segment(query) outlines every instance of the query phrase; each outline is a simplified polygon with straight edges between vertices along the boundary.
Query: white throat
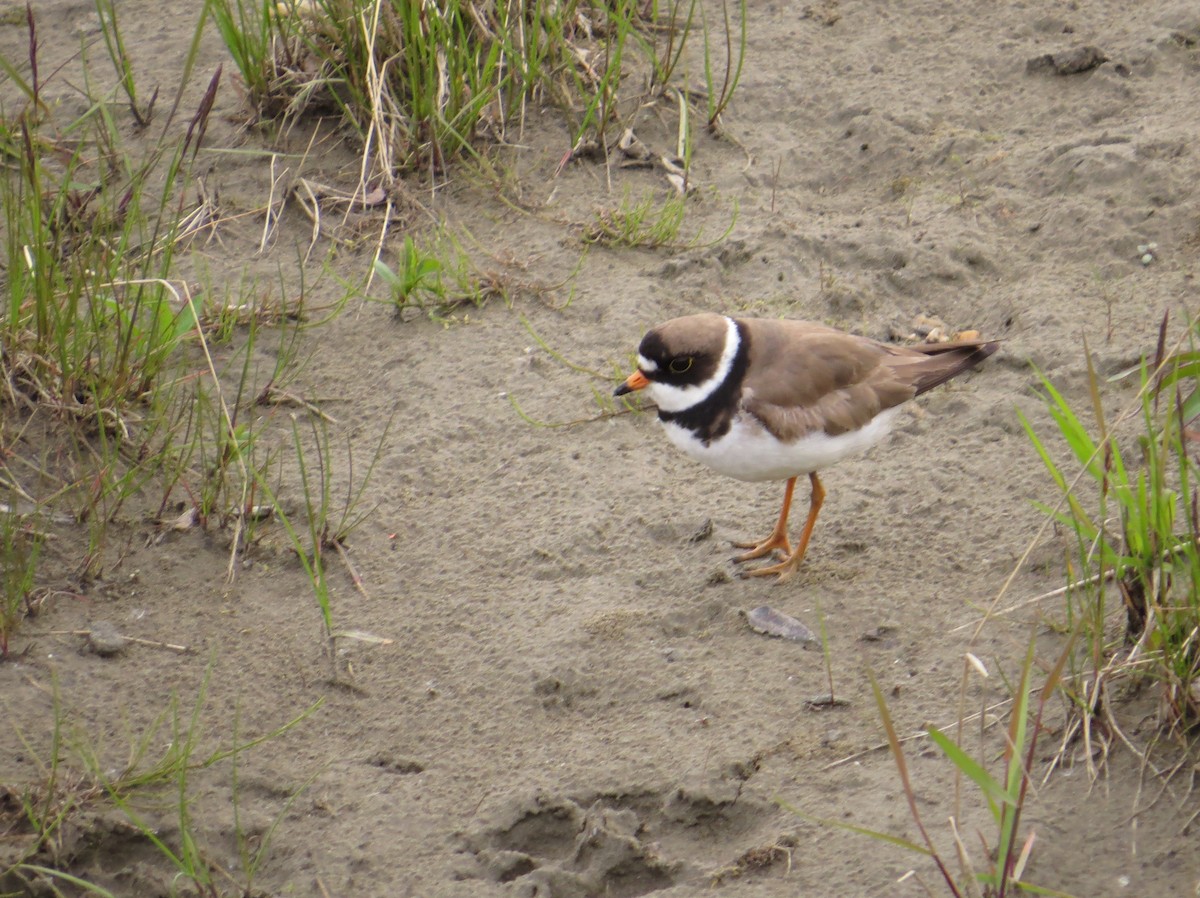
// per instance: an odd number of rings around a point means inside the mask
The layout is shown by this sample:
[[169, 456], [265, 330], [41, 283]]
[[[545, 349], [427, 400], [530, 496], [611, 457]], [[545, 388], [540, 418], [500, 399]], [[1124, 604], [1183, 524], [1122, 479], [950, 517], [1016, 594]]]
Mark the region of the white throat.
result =
[[[724, 347], [715, 372], [712, 376], [701, 383], [682, 387], [651, 381], [648, 388], [648, 393], [659, 409], [671, 413], [681, 412], [702, 402], [714, 393], [727, 377], [730, 371], [741, 342], [735, 320], [726, 317], [727, 329]], [[639, 355], [639, 367], [643, 370], [651, 373], [658, 368], [655, 364]]]

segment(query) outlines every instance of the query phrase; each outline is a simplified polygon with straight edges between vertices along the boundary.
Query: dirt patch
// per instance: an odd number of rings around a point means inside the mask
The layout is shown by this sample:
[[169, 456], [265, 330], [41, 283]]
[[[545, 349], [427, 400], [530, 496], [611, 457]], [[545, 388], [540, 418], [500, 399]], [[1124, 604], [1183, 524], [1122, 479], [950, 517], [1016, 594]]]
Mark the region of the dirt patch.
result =
[[[311, 335], [310, 356], [292, 391], [325, 400], [339, 440], [370, 448], [394, 421], [369, 493], [376, 512], [348, 543], [369, 595], [335, 577], [334, 614], [341, 625], [390, 638], [390, 645], [345, 641], [354, 689], [328, 686], [316, 604], [282, 534], [270, 534], [231, 584], [222, 533], [153, 534], [136, 520], [113, 530], [103, 579], [57, 595], [20, 632], [19, 660], [1, 667], [0, 775], [5, 783], [39, 782], [55, 703], [113, 766], [143, 737], [159, 753], [173, 738], [161, 715], [176, 695], [185, 718], [203, 690], [199, 754], [277, 728], [320, 701], [304, 723], [236, 759], [193, 772], [191, 818], [212, 862], [236, 871], [243, 848], [271, 841], [253, 884], [268, 894], [462, 896], [691, 895], [714, 884], [736, 895], [924, 894], [905, 873], [921, 859], [781, 809], [913, 836], [864, 671], [876, 672], [904, 732], [956, 720], [962, 659], [979, 607], [992, 599], [1043, 520], [1029, 500], [1052, 493], [1014, 413], [1018, 406], [1044, 427], [1030, 362], [1083, 400], [1085, 334], [1104, 377], [1121, 372], [1152, 347], [1162, 312], [1194, 304], [1200, 165], [1194, 146], [1200, 23], [1190, 2], [1130, 16], [1128, 3], [844, 3], [801, 14], [788, 3], [750, 3], [746, 72], [724, 123], [732, 139], [700, 138], [686, 226], [716, 237], [738, 215], [727, 240], [679, 251], [590, 250], [570, 298], [528, 294], [445, 320], [399, 320], [382, 304], [358, 304]], [[595, 417], [593, 390], [612, 390], [548, 354], [521, 321], [566, 360], [603, 371], [624, 366], [646, 327], [698, 310], [816, 319], [882, 339], [923, 312], [1005, 343], [990, 363], [906, 410], [890, 441], [824, 476], [829, 495], [803, 570], [786, 586], [731, 577], [729, 541], [767, 532], [782, 489], [726, 481], [671, 451], [651, 415], [626, 415], [568, 428], [532, 427], [512, 407], [546, 423]], [[1028, 878], [1082, 896], [1184, 894], [1200, 883], [1189, 792], [1155, 803], [1136, 763], [1118, 750], [1098, 787], [1072, 767], [1038, 791], [1025, 820], [1040, 834]], [[499, 261], [552, 284], [573, 271], [583, 253], [576, 226], [613, 197], [595, 162], [559, 169], [567, 134], [551, 120], [527, 133], [512, 160], [533, 213], [497, 201], [493, 191], [454, 180], [435, 201]], [[68, 857], [75, 869], [120, 894], [166, 894], [174, 872], [102, 813]], [[200, 258], [223, 282], [256, 275], [293, 284], [311, 229], [294, 211], [270, 253], [257, 255], [262, 220], [235, 217]], [[219, 150], [261, 146], [226, 86], [205, 141], [227, 211], [260, 209], [272, 183], [268, 160]], [[123, 3], [127, 43], [144, 80], [173, 86], [195, 22], [192, 3]], [[951, 765], [921, 740], [911, 744], [910, 771], [935, 837], [952, 856], [947, 815], [987, 832], [986, 806], [974, 797], [956, 811]], [[47, 69], [76, 53], [93, 14], [89, 5], [38, 3]], [[1040, 615], [1033, 608], [988, 628], [972, 651], [1011, 677]], [[743, 614], [767, 604], [829, 634], [829, 672], [820, 651], [751, 631]], [[1061, 586], [1060, 549], [1048, 542], [1013, 582], [1013, 601]], [[334, 146], [304, 163], [326, 183], [355, 183], [354, 152]], [[99, 620], [137, 639], [188, 647], [186, 652], [131, 641], [109, 656], [89, 650], [85, 634]], [[1065, 75], [1028, 62], [1093, 47], [1105, 59]], [[614, 172], [615, 192], [664, 188], [659, 172]], [[967, 690], [973, 709], [1007, 696], [997, 675]], [[673, 146], [672, 126], [651, 116], [640, 137], [658, 151]], [[370, 252], [349, 248], [336, 257], [337, 274], [361, 277]], [[211, 30], [202, 41], [201, 78], [227, 59]], [[0, 50], [20, 59], [25, 36], [16, 24], [0, 26]], [[167, 834], [173, 817], [165, 799], [140, 809]], [[335, 299], [340, 284], [311, 270], [310, 295]], [[846, 706], [813, 711], [831, 676]], [[52, 83], [57, 103], [82, 102], [63, 78]], [[1114, 406], [1129, 401], [1127, 386], [1112, 385]]]

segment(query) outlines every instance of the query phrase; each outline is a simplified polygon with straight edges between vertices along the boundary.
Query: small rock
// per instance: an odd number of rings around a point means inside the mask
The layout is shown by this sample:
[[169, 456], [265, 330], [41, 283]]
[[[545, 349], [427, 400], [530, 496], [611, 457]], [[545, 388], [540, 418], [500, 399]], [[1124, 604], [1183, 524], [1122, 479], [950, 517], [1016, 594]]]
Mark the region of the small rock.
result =
[[1080, 46], [1063, 52], [1043, 55], [1029, 59], [1026, 64], [1026, 74], [1050, 74], [1063, 76], [1086, 72], [1108, 61], [1107, 55], [1101, 50], [1093, 46]]
[[635, 135], [632, 129], [625, 129], [618, 142], [618, 148], [626, 158], [632, 162], [639, 163], [652, 164], [651, 152], [648, 146]]
[[849, 706], [849, 702], [843, 699], [839, 699], [830, 694], [822, 694], [810, 697], [804, 701], [804, 706], [807, 710], [816, 712], [842, 708]]
[[863, 632], [859, 637], [860, 641], [867, 642], [881, 642], [895, 635], [896, 627], [886, 624], [882, 624]]
[[711, 518], [707, 518], [686, 540], [690, 543], [697, 543], [709, 539], [712, 535], [714, 531], [714, 525]]
[[125, 649], [127, 642], [125, 636], [109, 621], [100, 620], [92, 623], [88, 636], [88, 644], [95, 653], [102, 657], [109, 657], [119, 654]]

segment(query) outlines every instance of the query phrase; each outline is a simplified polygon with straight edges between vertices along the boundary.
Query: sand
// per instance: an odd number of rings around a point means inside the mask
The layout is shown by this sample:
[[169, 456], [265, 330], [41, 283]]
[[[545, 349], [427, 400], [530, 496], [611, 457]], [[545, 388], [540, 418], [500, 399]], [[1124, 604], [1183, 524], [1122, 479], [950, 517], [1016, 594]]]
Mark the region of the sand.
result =
[[[102, 579], [64, 588], [18, 633], [18, 661], [0, 666], [6, 726], [0, 727], [0, 780], [37, 782], [57, 692], [72, 734], [119, 768], [142, 733], [153, 758], [172, 740], [161, 714], [176, 699], [185, 723], [203, 688], [198, 757], [313, 712], [288, 732], [239, 755], [235, 781], [229, 760], [190, 772], [191, 818], [207, 859], [239, 876], [238, 830], [270, 847], [253, 881], [253, 894], [470, 898], [495, 896], [918, 895], [938, 877], [927, 858], [817, 821], [819, 817], [917, 839], [867, 677], [874, 672], [902, 734], [958, 721], [964, 652], [980, 657], [992, 677], [968, 676], [966, 711], [1004, 702], [1032, 633], [1045, 660], [1061, 651], [1062, 599], [1030, 604], [972, 634], [1044, 522], [1033, 502], [1057, 497], [1016, 416], [1020, 408], [1045, 432], [1050, 420], [1034, 395], [1035, 365], [1076, 402], [1086, 402], [1085, 337], [1105, 378], [1151, 352], [1165, 311], [1175, 325], [1196, 302], [1200, 10], [1188, 2], [828, 2], [812, 6], [751, 0], [745, 70], [719, 137], [698, 134], [684, 238], [700, 235], [691, 247], [584, 250], [580, 235], [595, 209], [668, 186], [660, 171], [577, 162], [555, 175], [570, 138], [552, 110], [535, 118], [505, 163], [520, 177], [522, 210], [479, 179], [458, 175], [434, 198], [414, 184], [413, 195], [474, 236], [477, 256], [516, 285], [510, 302], [400, 318], [384, 303], [353, 301], [333, 322], [307, 333], [291, 392], [322, 404], [341, 485], [349, 443], [359, 477], [391, 423], [347, 548], [367, 594], [337, 564], [330, 572], [335, 623], [391, 641], [341, 640], [339, 661], [353, 687], [330, 685], [316, 602], [280, 527], [268, 527], [232, 583], [225, 580], [229, 534], [213, 529], [153, 537], [154, 525], [134, 516], [111, 531]], [[651, 413], [605, 416], [603, 403], [646, 328], [669, 317], [700, 310], [813, 319], [886, 340], [924, 314], [1005, 342], [984, 367], [908, 406], [887, 442], [826, 472], [827, 501], [803, 570], [790, 584], [736, 578], [728, 542], [767, 533], [783, 488], [725, 480], [671, 450]], [[1189, 894], [1200, 880], [1187, 783], [1161, 784], [1118, 744], [1096, 783], [1082, 764], [1062, 768], [1032, 794], [1021, 829], [1038, 834], [1026, 878], [1082, 897]], [[269, 146], [245, 121], [224, 49], [209, 31], [183, 109], [222, 62], [226, 72], [202, 155], [230, 222], [200, 252], [212, 283], [234, 285], [247, 276], [295, 290], [311, 224], [293, 204], [269, 253], [256, 254], [271, 174], [266, 157], [220, 151]], [[69, 869], [121, 895], [169, 895], [176, 871], [99, 799], [68, 828]], [[996, 830], [970, 782], [956, 803], [953, 766], [925, 738], [907, 743], [909, 772], [928, 831], [950, 859], [952, 814], [978, 864]], [[138, 76], [172, 96], [195, 21], [194, 3], [120, 3]], [[94, 13], [90, 4], [37, 3], [46, 72], [75, 53]], [[1062, 544], [1047, 531], [1000, 602], [1015, 606], [1064, 584]], [[369, 265], [370, 246], [342, 248], [322, 275], [323, 242], [306, 272], [306, 301], [328, 304]], [[827, 651], [755, 633], [743, 615], [766, 604], [826, 633]], [[287, 175], [352, 188], [357, 174], [352, 147], [329, 144]], [[674, 150], [675, 108], [664, 101], [642, 113], [637, 135], [657, 153]], [[78, 634], [105, 621], [126, 636], [189, 647], [187, 653], [137, 642], [100, 655]], [[1154, 737], [1152, 690], [1118, 711], [1139, 748]], [[1094, 46], [1108, 61], [1073, 75], [1030, 60]], [[169, 843], [179, 835], [170, 801], [139, 798], [134, 805]], [[287, 447], [292, 408], [258, 408], [267, 432]], [[996, 770], [999, 727], [963, 736]], [[1058, 702], [1038, 760], [1038, 782], [1061, 737]], [[19, 59], [26, 35], [5, 25], [0, 50]], [[62, 74], [49, 87], [62, 105], [84, 103]], [[1108, 385], [1113, 411], [1130, 402], [1131, 383]], [[299, 154], [308, 135], [299, 130], [274, 145]], [[46, 570], [73, 562], [67, 536]], [[285, 501], [301, 504], [293, 472], [284, 478]], [[390, 260], [404, 235], [400, 226], [387, 239]]]

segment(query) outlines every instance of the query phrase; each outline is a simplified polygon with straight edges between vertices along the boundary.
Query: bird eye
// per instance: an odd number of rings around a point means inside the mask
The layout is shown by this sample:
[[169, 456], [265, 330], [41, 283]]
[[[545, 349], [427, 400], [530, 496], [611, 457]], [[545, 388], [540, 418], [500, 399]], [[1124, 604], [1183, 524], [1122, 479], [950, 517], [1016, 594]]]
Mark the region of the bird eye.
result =
[[675, 358], [670, 361], [668, 366], [671, 373], [680, 374], [687, 372], [692, 367], [693, 361], [693, 357], [682, 357]]

